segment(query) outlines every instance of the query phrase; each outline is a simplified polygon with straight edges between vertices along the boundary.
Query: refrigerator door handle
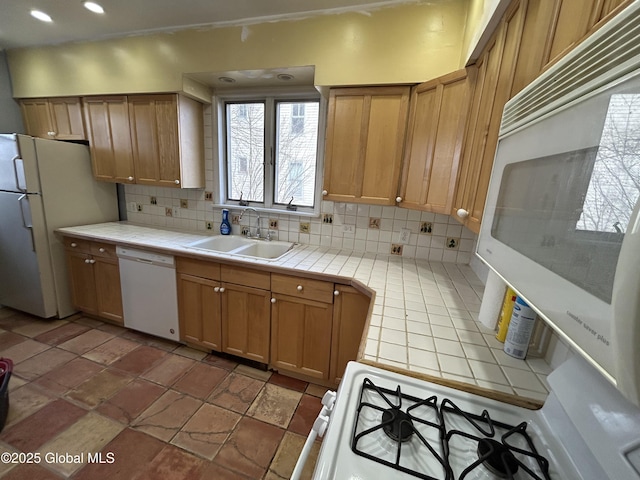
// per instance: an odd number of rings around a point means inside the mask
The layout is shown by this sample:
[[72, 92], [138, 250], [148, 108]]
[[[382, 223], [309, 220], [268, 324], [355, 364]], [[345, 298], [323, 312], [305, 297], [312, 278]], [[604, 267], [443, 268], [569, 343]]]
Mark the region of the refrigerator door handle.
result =
[[[28, 229], [31, 237], [32, 249], [35, 253], [35, 241], [33, 233], [33, 226], [31, 222], [27, 223], [24, 206], [23, 200], [27, 199], [27, 207], [26, 205], [27, 210], [31, 210], [28, 203], [27, 195], [23, 193], [18, 199], [23, 226], [24, 228]], [[31, 220], [30, 216], [29, 214], [29, 220]]]
[[20, 161], [21, 165], [22, 178], [24, 179], [24, 166], [23, 159], [17, 155], [12, 159], [14, 170], [15, 184], [17, 190], [25, 193], [27, 192], [26, 181], [24, 187], [20, 187], [20, 181], [18, 169], [18, 161]]

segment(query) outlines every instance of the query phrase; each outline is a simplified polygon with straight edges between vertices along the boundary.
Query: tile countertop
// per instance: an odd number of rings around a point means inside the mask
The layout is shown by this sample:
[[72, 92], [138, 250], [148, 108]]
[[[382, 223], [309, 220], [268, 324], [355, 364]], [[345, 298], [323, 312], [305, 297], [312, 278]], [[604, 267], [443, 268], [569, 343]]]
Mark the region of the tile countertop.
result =
[[[373, 308], [360, 361], [395, 370], [460, 386], [458, 382], [494, 392], [512, 395], [523, 400], [544, 401], [548, 393], [546, 378], [551, 369], [543, 358], [519, 360], [506, 355], [502, 350], [503, 344], [495, 340], [495, 333], [476, 321], [484, 286], [468, 265], [438, 262], [372, 253], [357, 252], [307, 245], [298, 245], [276, 261], [235, 257], [240, 262], [283, 269], [354, 279], [375, 292]], [[215, 253], [183, 246], [205, 237], [199, 234], [140, 226], [124, 222], [112, 222], [100, 224], [61, 228], [59, 233], [136, 247], [152, 248], [175, 254], [186, 254], [221, 260], [234, 260], [234, 255]]]

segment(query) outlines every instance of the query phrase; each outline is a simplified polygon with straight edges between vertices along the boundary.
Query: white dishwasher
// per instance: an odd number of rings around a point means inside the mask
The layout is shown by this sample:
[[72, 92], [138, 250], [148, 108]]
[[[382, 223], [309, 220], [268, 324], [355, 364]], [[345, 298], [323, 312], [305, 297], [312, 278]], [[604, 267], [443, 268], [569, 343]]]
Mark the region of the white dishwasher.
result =
[[175, 264], [173, 256], [118, 246], [116, 250], [119, 262], [124, 319], [124, 325], [129, 328], [172, 340], [179, 340], [179, 329]]

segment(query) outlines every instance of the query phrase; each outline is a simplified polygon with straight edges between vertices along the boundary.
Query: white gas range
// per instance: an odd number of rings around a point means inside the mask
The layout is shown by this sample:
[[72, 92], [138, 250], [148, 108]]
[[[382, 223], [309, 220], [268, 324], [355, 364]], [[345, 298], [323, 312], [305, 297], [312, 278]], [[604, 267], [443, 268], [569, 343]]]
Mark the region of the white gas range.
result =
[[[313, 479], [411, 479], [444, 480], [509, 479], [570, 480], [640, 480], [640, 410], [627, 401], [587, 364], [577, 357], [571, 359], [548, 377], [552, 391], [541, 410], [531, 410], [367, 365], [351, 362], [348, 366], [335, 398], [323, 411], [314, 427], [321, 431], [328, 420], [328, 425], [313, 475]], [[292, 478], [297, 478], [298, 468]]]

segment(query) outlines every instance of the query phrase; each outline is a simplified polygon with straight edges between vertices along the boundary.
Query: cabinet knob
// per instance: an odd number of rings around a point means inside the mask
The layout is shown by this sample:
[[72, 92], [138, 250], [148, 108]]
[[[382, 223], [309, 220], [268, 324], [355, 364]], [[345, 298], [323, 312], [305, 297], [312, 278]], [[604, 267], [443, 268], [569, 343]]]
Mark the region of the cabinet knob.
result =
[[396, 202], [397, 203], [403, 202], [401, 201], [403, 200], [401, 196], [397, 196], [395, 200]]
[[77, 247], [77, 243], [73, 242], [69, 245], [73, 248], [76, 248]]
[[91, 264], [95, 264], [96, 262], [96, 260], [94, 259], [92, 259], [88, 262]]
[[334, 296], [338, 296], [340, 295], [340, 291], [338, 290], [334, 290], [333, 294]]
[[218, 293], [220, 291], [220, 287], [214, 287], [214, 292]]
[[134, 177], [130, 176], [126, 179], [129, 181], [133, 181], [134, 179]]
[[303, 286], [302, 285], [298, 285], [297, 287], [297, 291], [300, 292], [304, 291], [303, 290]]
[[224, 293], [225, 289], [224, 287], [220, 287], [219, 291], [221, 292], [219, 293]]
[[47, 132], [48, 136], [54, 137], [56, 136], [56, 132], [52, 131], [48, 131], [50, 132]]
[[327, 196], [328, 195], [328, 191], [327, 190], [323, 190], [322, 193], [323, 196]]
[[104, 253], [106, 251], [105, 248], [101, 247], [100, 246], [99, 251], [100, 253]]
[[270, 300], [272, 304], [275, 304], [276, 302], [276, 298], [271, 298], [271, 300]]
[[90, 264], [90, 259], [88, 258], [83, 261], [87, 264]]
[[458, 217], [463, 218], [467, 218], [469, 214], [470, 213], [466, 210], [462, 208], [459, 208], [456, 213]]
[[174, 183], [177, 185], [181, 184], [180, 183], [180, 181], [181, 180], [178, 179], [174, 180]]

